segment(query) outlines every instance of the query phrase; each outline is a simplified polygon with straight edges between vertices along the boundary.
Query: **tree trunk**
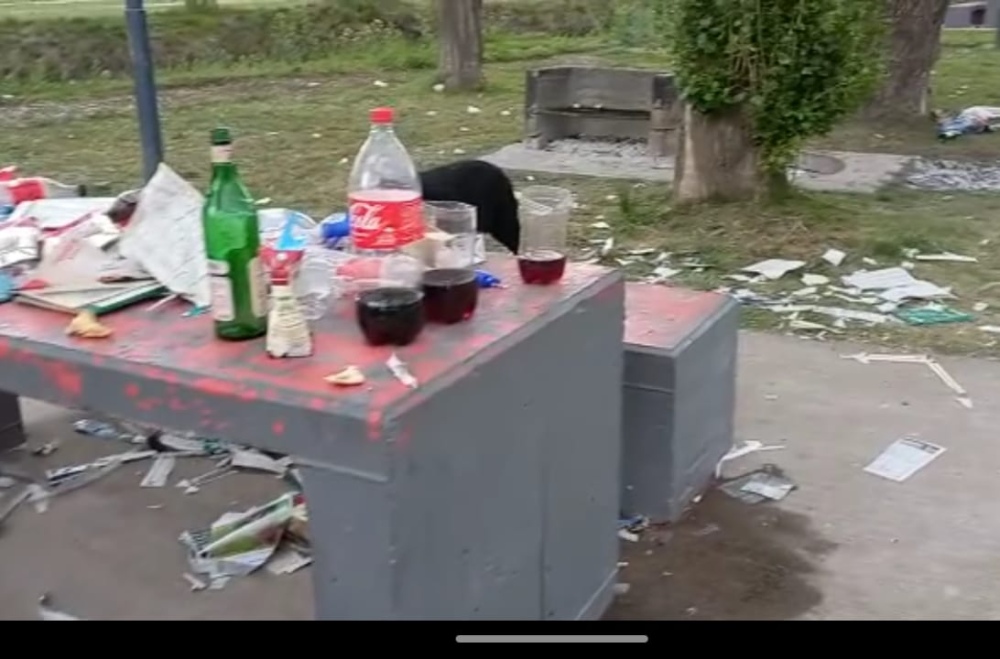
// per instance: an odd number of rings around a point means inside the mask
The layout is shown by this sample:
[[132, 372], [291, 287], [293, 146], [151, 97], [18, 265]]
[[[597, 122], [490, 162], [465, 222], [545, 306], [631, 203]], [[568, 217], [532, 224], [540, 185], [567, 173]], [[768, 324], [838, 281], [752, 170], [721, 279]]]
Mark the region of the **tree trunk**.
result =
[[758, 172], [758, 151], [753, 142], [750, 123], [739, 109], [705, 116], [686, 104], [684, 111], [684, 119], [680, 131], [674, 178], [674, 200], [678, 203], [694, 203], [706, 201], [736, 201], [753, 199], [764, 190], [764, 182]]
[[930, 111], [930, 75], [939, 55], [941, 30], [949, 5], [949, 0], [887, 0], [890, 39], [886, 75], [879, 90], [863, 112], [868, 119], [889, 120], [928, 115]]
[[439, 74], [447, 89], [468, 90], [478, 87], [482, 80], [483, 44], [483, 30], [482, 26], [483, 0], [437, 0], [439, 35]]

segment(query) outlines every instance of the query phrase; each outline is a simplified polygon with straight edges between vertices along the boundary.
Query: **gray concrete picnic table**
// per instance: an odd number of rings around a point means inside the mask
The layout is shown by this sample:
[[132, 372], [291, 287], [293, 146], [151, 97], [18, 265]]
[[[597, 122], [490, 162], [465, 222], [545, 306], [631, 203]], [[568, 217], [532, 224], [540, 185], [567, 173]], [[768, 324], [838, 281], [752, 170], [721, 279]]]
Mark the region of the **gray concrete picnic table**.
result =
[[[486, 267], [505, 281], [506, 288], [482, 291], [476, 315], [470, 322], [448, 327], [429, 326], [414, 345], [396, 351], [421, 384], [414, 390], [402, 385], [384, 364], [392, 351], [364, 345], [350, 302], [340, 300], [314, 328], [315, 355], [309, 359], [273, 360], [266, 355], [261, 341], [229, 343], [213, 339], [210, 317], [185, 315], [180, 303], [151, 310], [143, 304], [104, 317], [115, 333], [107, 340], [86, 340], [66, 336], [67, 315], [12, 302], [0, 306], [0, 450], [24, 441], [16, 397], [33, 398], [76, 409], [93, 410], [166, 429], [219, 438], [292, 456], [300, 468], [310, 519], [316, 618], [325, 619], [593, 619], [601, 616], [611, 600], [617, 571], [623, 314], [622, 274], [599, 266], [571, 264], [560, 284], [542, 287], [521, 285], [513, 258], [492, 258]], [[364, 387], [335, 390], [323, 378], [351, 364], [367, 374]]]

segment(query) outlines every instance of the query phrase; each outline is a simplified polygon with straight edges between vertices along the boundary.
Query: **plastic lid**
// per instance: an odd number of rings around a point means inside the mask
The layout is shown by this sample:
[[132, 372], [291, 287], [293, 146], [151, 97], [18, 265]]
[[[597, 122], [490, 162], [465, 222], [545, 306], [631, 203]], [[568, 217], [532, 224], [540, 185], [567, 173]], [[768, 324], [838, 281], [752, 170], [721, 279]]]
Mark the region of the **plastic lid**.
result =
[[228, 127], [216, 127], [211, 132], [211, 145], [228, 145], [232, 143], [231, 133]]
[[394, 122], [394, 109], [387, 107], [381, 107], [370, 110], [370, 121], [374, 124], [389, 124]]

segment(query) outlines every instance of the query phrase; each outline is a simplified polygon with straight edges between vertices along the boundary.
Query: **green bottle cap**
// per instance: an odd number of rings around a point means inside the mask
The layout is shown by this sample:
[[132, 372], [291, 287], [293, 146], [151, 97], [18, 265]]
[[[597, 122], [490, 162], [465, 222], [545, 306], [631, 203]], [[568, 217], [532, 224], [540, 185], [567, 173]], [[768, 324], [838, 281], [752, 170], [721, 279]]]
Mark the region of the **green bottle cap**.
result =
[[211, 131], [211, 141], [212, 145], [228, 145], [232, 144], [232, 139], [230, 129], [225, 127], [217, 127]]

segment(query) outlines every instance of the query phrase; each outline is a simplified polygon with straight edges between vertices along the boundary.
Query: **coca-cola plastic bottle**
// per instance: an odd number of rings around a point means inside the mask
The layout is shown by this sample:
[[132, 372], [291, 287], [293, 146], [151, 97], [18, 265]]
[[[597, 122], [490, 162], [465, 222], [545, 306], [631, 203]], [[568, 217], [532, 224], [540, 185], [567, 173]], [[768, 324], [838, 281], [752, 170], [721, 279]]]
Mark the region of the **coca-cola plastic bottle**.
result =
[[0, 206], [9, 204], [13, 206], [23, 202], [54, 198], [69, 198], [86, 196], [86, 186], [75, 186], [63, 184], [48, 178], [40, 177], [27, 177], [25, 178], [0, 178]]
[[395, 253], [401, 248], [424, 237], [422, 190], [418, 173], [406, 149], [396, 135], [393, 124], [395, 112], [390, 108], [377, 108], [370, 111], [371, 131], [355, 160], [349, 181], [349, 205], [351, 242], [357, 255], [386, 256]]

